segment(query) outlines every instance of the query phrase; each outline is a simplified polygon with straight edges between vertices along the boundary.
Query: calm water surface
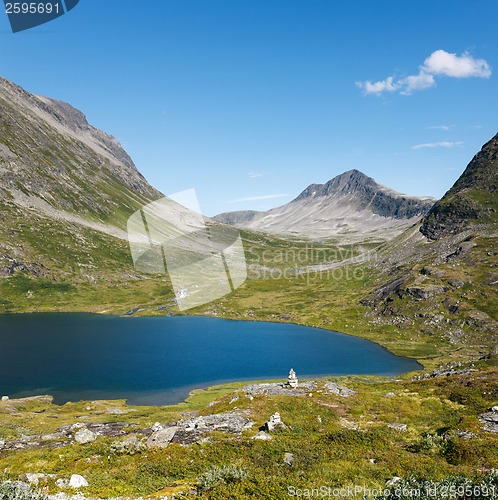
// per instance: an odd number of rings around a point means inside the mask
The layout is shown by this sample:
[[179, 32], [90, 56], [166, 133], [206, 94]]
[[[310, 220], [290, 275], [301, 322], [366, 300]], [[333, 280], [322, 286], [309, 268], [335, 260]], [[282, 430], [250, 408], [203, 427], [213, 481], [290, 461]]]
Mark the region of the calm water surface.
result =
[[130, 404], [171, 404], [183, 400], [191, 389], [229, 381], [279, 378], [284, 380], [292, 366], [300, 377], [354, 374], [396, 375], [421, 367], [415, 360], [392, 355], [384, 348], [365, 340], [339, 333], [291, 324], [237, 321], [200, 317], [125, 318], [85, 314], [27, 314], [0, 316], [0, 395], [15, 397], [44, 394], [53, 394], [57, 403], [81, 400], [106, 399], [127, 399]]

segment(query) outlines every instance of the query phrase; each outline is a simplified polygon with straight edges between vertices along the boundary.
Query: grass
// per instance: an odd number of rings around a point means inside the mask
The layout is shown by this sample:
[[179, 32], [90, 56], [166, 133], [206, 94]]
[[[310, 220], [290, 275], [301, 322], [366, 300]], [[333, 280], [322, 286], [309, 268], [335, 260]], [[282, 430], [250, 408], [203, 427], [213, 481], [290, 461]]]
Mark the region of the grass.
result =
[[[415, 477], [441, 480], [449, 476], [462, 475], [476, 480], [487, 471], [498, 466], [498, 435], [483, 431], [477, 417], [498, 401], [498, 370], [490, 368], [471, 375], [422, 380], [392, 380], [376, 377], [347, 377], [333, 379], [356, 390], [357, 394], [347, 398], [329, 394], [319, 385], [310, 397], [264, 396], [246, 397], [240, 388], [243, 384], [230, 384], [196, 392], [184, 403], [168, 407], [128, 407], [124, 401], [108, 401], [69, 403], [60, 407], [40, 400], [1, 402], [0, 407], [0, 439], [11, 439], [19, 435], [52, 432], [58, 427], [76, 422], [120, 421], [129, 423], [131, 431], [181, 418], [182, 412], [193, 411], [208, 414], [236, 411], [250, 416], [256, 423], [239, 438], [212, 432], [209, 442], [184, 447], [173, 443], [165, 449], [149, 450], [133, 455], [111, 454], [111, 445], [117, 439], [100, 437], [91, 444], [0, 453], [0, 480], [17, 480], [22, 473], [35, 472], [57, 475], [44, 484], [48, 492], [58, 491], [54, 480], [76, 473], [82, 475], [91, 483], [87, 494], [101, 497], [125, 495], [134, 497], [196, 489], [200, 498], [286, 498], [289, 485], [302, 489], [324, 485], [337, 488], [360, 484], [372, 488], [382, 488], [392, 476], [407, 476], [409, 470]], [[279, 411], [286, 428], [273, 433], [273, 441], [256, 441], [251, 438], [274, 411]], [[407, 425], [406, 433], [389, 428], [387, 423], [403, 423]], [[456, 432], [465, 430], [475, 434], [471, 439], [458, 438]], [[283, 462], [284, 453], [293, 453], [294, 459], [291, 467]], [[120, 408], [124, 415], [108, 415], [108, 408]], [[231, 402], [234, 395], [240, 396], [235, 402]]]

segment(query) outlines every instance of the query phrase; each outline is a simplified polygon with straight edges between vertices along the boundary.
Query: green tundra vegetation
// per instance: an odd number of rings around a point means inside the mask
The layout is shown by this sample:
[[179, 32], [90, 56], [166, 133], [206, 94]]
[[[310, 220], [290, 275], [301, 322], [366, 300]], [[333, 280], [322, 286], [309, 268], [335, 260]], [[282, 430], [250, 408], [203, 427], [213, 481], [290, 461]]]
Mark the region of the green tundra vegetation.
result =
[[[2, 480], [18, 480], [24, 474], [36, 472], [48, 475], [39, 482], [38, 488], [49, 493], [57, 492], [56, 480], [80, 473], [90, 483], [84, 492], [90, 496], [123, 496], [157, 498], [179, 492], [195, 492], [200, 498], [286, 498], [289, 486], [303, 490], [324, 486], [335, 488], [360, 485], [372, 490], [383, 490], [390, 479], [400, 476], [412, 481], [428, 478], [435, 482], [456, 482], [463, 477], [477, 486], [484, 480], [498, 486], [491, 470], [498, 468], [498, 434], [484, 431], [478, 417], [497, 401], [498, 371], [495, 358], [492, 363], [477, 363], [473, 373], [417, 380], [396, 380], [374, 377], [344, 377], [336, 380], [357, 392], [351, 396], [344, 397], [327, 392], [319, 381], [318, 387], [301, 397], [257, 395], [251, 398], [245, 394], [240, 383], [196, 391], [183, 403], [168, 407], [128, 407], [124, 401], [100, 401], [69, 403], [57, 407], [44, 398], [5, 401], [0, 403], [0, 440], [9, 441], [23, 435], [37, 435], [55, 432], [59, 427], [77, 422], [121, 422], [129, 424], [127, 433], [141, 437], [140, 430], [152, 426], [156, 421], [169, 422], [184, 418], [187, 412], [197, 412], [201, 415], [236, 412], [252, 418], [255, 424], [238, 436], [212, 432], [205, 442], [184, 446], [174, 443], [165, 448], [148, 449], [144, 446], [131, 450], [119, 445], [126, 437], [100, 437], [88, 444], [73, 444], [59, 448], [53, 445], [0, 453], [0, 467]], [[278, 410], [286, 427], [272, 432], [270, 442], [252, 439], [272, 414]], [[284, 462], [286, 452], [294, 456], [291, 466]], [[393, 424], [407, 425], [400, 429]]]

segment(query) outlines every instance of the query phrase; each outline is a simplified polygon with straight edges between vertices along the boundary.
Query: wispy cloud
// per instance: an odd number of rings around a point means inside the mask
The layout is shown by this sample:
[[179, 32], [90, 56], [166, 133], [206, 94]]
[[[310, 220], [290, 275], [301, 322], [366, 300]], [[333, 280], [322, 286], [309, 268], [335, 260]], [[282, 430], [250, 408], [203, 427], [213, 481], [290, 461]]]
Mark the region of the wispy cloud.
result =
[[451, 126], [445, 125], [433, 125], [435, 126], [430, 126], [426, 128], [429, 130], [441, 130], [446, 131], [450, 130]]
[[229, 203], [236, 203], [250, 201], [255, 201], [272, 199], [285, 197], [290, 196], [287, 194], [267, 194], [269, 195], [265, 195], [246, 197], [240, 198], [233, 200], [227, 202]]
[[484, 78], [489, 78], [491, 75], [491, 68], [487, 61], [483, 59], [476, 59], [466, 52], [459, 56], [454, 53], [449, 53], [443, 50], [436, 50], [429, 56], [419, 68], [418, 74], [409, 76], [395, 80], [394, 76], [389, 76], [384, 80], [373, 82], [369, 80], [355, 83], [357, 87], [361, 89], [365, 95], [380, 95], [385, 92], [398, 92], [403, 95], [411, 95], [413, 92], [428, 89], [436, 85], [436, 77], [467, 78], [473, 77]]
[[426, 143], [415, 145], [414, 144], [413, 149], [435, 148], [441, 147], [442, 148], [453, 148], [462, 146], [465, 143], [462, 141], [458, 141], [454, 142], [448, 141], [440, 141], [438, 142]]
[[272, 174], [272, 172], [256, 172], [252, 171], [254, 172], [249, 172], [248, 175], [251, 178], [257, 178], [267, 176]]

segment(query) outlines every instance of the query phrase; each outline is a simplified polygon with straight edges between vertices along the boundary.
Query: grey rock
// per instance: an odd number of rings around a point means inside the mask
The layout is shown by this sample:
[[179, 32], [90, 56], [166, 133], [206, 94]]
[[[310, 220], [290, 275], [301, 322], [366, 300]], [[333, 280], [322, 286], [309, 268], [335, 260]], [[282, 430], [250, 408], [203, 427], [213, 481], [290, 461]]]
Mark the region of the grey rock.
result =
[[58, 488], [65, 488], [69, 487], [69, 479], [65, 478], [59, 478], [61, 479], [57, 479], [55, 483]]
[[388, 398], [392, 398], [396, 396], [397, 395], [393, 392], [389, 392], [385, 394], [384, 393], [384, 397]]
[[88, 487], [89, 485], [86, 479], [82, 476], [77, 474], [73, 474], [70, 479], [69, 482], [69, 486], [76, 489], [84, 487]]
[[292, 465], [294, 461], [294, 456], [292, 453], [288, 452], [286, 452], [284, 456], [283, 461], [284, 463], [290, 466], [292, 466]]
[[348, 397], [353, 395], [357, 392], [344, 386], [342, 386], [332, 382], [327, 382], [324, 384], [324, 388], [329, 392], [343, 397]]
[[165, 448], [170, 444], [178, 429], [178, 427], [170, 427], [166, 428], [156, 431], [151, 435], [147, 441], [147, 448]]
[[493, 411], [494, 412], [490, 412], [484, 413], [479, 416], [479, 420], [483, 423], [483, 430], [494, 433], [498, 433], [498, 413]]
[[74, 438], [77, 443], [82, 444], [87, 444], [96, 440], [97, 435], [89, 429], [83, 428], [75, 433]]
[[444, 289], [442, 286], [432, 285], [425, 286], [412, 286], [406, 288], [406, 292], [413, 297], [420, 300], [426, 300], [430, 298], [434, 297], [439, 294], [443, 293]]
[[402, 432], [408, 431], [407, 430], [407, 426], [406, 424], [396, 423], [388, 423], [387, 426], [388, 427], [395, 430]]
[[460, 438], [465, 439], [470, 439], [476, 436], [477, 435], [469, 431], [459, 430], [457, 430], [452, 434]]
[[66, 436], [72, 436], [75, 430], [86, 428], [94, 433], [99, 436], [103, 436], [112, 437], [122, 436], [126, 434], [125, 428], [129, 426], [129, 424], [120, 422], [113, 422], [109, 423], [78, 423], [71, 425], [62, 427], [57, 430]]
[[163, 429], [163, 425], [157, 422], [151, 428], [153, 432], [157, 432]]
[[2, 396], [1, 401], [8, 401], [10, 399], [9, 396]]
[[42, 480], [46, 479], [46, 475], [41, 473], [26, 473], [25, 475], [27, 482], [33, 485], [38, 485], [39, 481]]
[[126, 412], [118, 408], [109, 408], [107, 411], [108, 414], [115, 414], [119, 415], [126, 414]]
[[241, 434], [244, 430], [249, 428], [254, 425], [254, 421], [237, 413], [230, 412], [226, 413], [196, 417], [192, 417], [177, 423], [178, 429], [172, 441], [178, 443], [185, 445], [196, 443], [203, 439], [208, 432], [215, 431], [236, 434]]
[[265, 432], [266, 431], [259, 431], [257, 435], [251, 439], [258, 440], [268, 441], [273, 439], [273, 437]]
[[248, 396], [263, 395], [275, 395], [298, 396], [305, 396], [312, 390], [317, 389], [317, 384], [312, 381], [308, 382], [301, 382], [297, 388], [290, 387], [287, 383], [274, 383], [254, 384], [245, 386], [243, 390]]

